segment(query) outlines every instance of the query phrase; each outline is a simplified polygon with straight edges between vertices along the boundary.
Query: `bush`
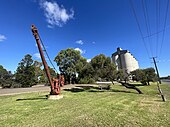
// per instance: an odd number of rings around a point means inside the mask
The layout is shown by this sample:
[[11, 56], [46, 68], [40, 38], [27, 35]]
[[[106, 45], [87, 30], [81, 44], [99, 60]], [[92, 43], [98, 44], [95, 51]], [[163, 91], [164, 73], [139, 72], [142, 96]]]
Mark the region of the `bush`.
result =
[[20, 88], [22, 85], [18, 83], [15, 82], [15, 81], [7, 79], [6, 80], [2, 79], [0, 81], [0, 86], [3, 88]]
[[95, 80], [92, 78], [82, 78], [84, 79], [80, 79], [79, 83], [82, 84], [91, 84], [95, 83]]

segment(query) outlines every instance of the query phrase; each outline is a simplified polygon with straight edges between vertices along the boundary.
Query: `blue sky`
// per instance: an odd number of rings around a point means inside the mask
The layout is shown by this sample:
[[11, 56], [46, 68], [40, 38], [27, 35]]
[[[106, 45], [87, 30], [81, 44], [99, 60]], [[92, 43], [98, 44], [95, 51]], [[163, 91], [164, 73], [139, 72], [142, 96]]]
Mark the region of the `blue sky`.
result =
[[[163, 32], [154, 35], [149, 38], [145, 38], [146, 49], [145, 47], [136, 22], [129, 0], [1, 0], [0, 9], [0, 65], [2, 65], [8, 70], [15, 71], [22, 58], [27, 54], [31, 54], [34, 60], [40, 60], [37, 56], [38, 50], [35, 41], [31, 32], [31, 25], [35, 24], [47, 49], [49, 56], [53, 60], [59, 51], [70, 47], [82, 51], [82, 56], [88, 59], [90, 59], [97, 55], [102, 53], [109, 57], [114, 51], [115, 53], [117, 47], [129, 50], [139, 62], [140, 68], [154, 67], [150, 57], [154, 56], [158, 56], [157, 60], [160, 73], [161, 76], [165, 76], [170, 75], [170, 57], [169, 53], [170, 43], [170, 22], [170, 17], [168, 14], [165, 28], [164, 39], [161, 54], [160, 52], [162, 41]], [[160, 20], [156, 20], [156, 0], [149, 0], [151, 1], [144, 0], [148, 11], [150, 30], [150, 34], [153, 34], [164, 29], [164, 22], [166, 15], [166, 10], [167, 0], [160, 0]], [[139, 23], [144, 37], [148, 35], [144, 14], [142, 8], [141, 0], [132, 0]], [[159, 30], [156, 26], [156, 21], [159, 21]], [[158, 34], [158, 43], [156, 40]], [[169, 15], [170, 8], [168, 12]]]

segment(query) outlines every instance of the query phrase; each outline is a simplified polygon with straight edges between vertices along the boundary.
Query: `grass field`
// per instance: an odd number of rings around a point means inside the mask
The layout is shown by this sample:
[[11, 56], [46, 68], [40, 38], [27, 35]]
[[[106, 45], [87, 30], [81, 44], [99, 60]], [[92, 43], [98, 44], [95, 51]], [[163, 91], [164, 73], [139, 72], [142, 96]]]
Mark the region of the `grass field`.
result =
[[167, 99], [167, 102], [162, 102], [161, 98], [158, 94], [156, 85], [152, 84], [151, 86], [142, 86], [138, 87], [145, 93], [143, 94], [137, 94], [137, 91], [127, 89], [122, 86], [118, 85], [112, 85], [111, 90], [103, 90], [101, 91], [95, 88], [85, 87], [81, 89], [63, 90], [62, 93], [64, 96], [64, 98], [60, 100], [47, 100], [46, 98], [47, 92], [34, 93], [30, 93], [10, 96], [0, 96], [0, 126], [3, 127], [116, 127], [170, 127], [170, 85], [163, 84], [161, 87]]

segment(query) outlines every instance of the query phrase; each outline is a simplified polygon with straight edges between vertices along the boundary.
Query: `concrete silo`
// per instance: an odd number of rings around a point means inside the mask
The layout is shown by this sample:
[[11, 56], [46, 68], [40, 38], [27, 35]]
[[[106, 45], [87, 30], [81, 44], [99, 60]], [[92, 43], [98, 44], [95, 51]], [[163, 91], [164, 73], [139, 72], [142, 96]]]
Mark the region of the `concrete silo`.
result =
[[126, 74], [127, 74], [134, 70], [139, 69], [139, 65], [138, 62], [132, 54], [127, 50], [122, 50], [121, 48], [117, 48], [117, 51], [116, 52], [112, 54], [112, 62], [115, 63], [115, 64], [117, 68], [117, 70], [118, 70], [122, 69], [125, 75]]

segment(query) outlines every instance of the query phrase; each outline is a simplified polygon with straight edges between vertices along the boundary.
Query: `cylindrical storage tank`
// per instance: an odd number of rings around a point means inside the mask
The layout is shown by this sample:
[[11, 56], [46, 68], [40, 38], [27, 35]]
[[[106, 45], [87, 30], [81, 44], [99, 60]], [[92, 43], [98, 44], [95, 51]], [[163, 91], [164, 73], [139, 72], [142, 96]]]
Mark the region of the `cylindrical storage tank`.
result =
[[126, 64], [124, 65], [127, 73], [129, 73], [132, 69], [132, 58], [131, 54], [127, 52], [127, 53], [124, 54], [124, 57], [125, 61], [124, 59], [125, 62], [124, 63]]
[[118, 70], [120, 67], [120, 63], [119, 56], [117, 54], [115, 57], [115, 61], [116, 69]]
[[119, 59], [118, 55], [112, 55], [112, 61], [116, 66], [117, 71], [118, 69], [119, 63]]
[[120, 57], [120, 61], [119, 59], [120, 63], [120, 69], [123, 69], [123, 71], [125, 67], [126, 69], [125, 64], [125, 58], [124, 54], [121, 54]]
[[139, 69], [139, 66], [137, 61], [136, 60], [135, 58], [134, 70]]

